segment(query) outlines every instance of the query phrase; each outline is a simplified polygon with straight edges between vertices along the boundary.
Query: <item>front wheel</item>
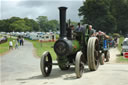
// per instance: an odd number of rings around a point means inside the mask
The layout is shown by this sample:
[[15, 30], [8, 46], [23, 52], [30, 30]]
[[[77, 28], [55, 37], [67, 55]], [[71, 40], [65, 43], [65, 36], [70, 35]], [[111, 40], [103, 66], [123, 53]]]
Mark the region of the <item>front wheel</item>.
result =
[[41, 58], [40, 64], [40, 68], [43, 76], [46, 77], [50, 75], [52, 68], [52, 59], [51, 54], [47, 51], [45, 52], [44, 52]]
[[110, 57], [110, 53], [111, 52], [107, 51], [105, 56], [106, 60], [106, 62], [109, 62]]
[[84, 62], [82, 60], [82, 55], [83, 55], [81, 51], [79, 51], [78, 53], [77, 51], [75, 62], [75, 69], [76, 77], [79, 78], [81, 77], [84, 71]]
[[103, 65], [104, 65], [105, 55], [102, 53], [99, 60], [100, 60], [100, 64]]
[[97, 69], [99, 66], [99, 46], [98, 39], [95, 37], [91, 37], [90, 39], [89, 37], [87, 49], [87, 53], [88, 65], [90, 70], [93, 71], [97, 70]]

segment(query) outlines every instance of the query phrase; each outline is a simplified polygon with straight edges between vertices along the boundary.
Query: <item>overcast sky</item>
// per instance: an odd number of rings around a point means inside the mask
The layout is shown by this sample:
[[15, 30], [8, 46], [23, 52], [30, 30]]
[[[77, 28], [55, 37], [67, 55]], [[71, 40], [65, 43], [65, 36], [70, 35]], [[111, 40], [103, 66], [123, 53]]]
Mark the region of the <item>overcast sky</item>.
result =
[[57, 21], [59, 17], [58, 13], [59, 15], [58, 7], [63, 6], [64, 6], [68, 7], [67, 14], [67, 19], [69, 19], [69, 18], [74, 21], [80, 21], [81, 17], [78, 16], [78, 9], [83, 5], [83, 1], [85, 0], [0, 0], [1, 1], [0, 6], [0, 12], [1, 10], [0, 14], [0, 16], [1, 14], [0, 19], [6, 19], [11, 17], [14, 16], [23, 18], [26, 17], [30, 18], [35, 19], [39, 16], [47, 16], [49, 20], [53, 19], [57, 19]]

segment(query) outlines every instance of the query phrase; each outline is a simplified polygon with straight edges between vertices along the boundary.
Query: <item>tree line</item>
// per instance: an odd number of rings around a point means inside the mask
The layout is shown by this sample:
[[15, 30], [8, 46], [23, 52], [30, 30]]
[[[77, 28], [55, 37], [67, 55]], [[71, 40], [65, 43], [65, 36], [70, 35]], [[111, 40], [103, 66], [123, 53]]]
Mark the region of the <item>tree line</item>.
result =
[[113, 33], [115, 32], [120, 33], [124, 33], [122, 34], [128, 33], [128, 0], [87, 0], [83, 2], [83, 7], [82, 5], [79, 9], [79, 16], [83, 16], [83, 19], [81, 20], [83, 24], [90, 24], [97, 30], [105, 31], [107, 33]]
[[48, 32], [49, 30], [54, 31], [58, 30], [58, 28], [59, 24], [57, 20], [48, 20], [47, 16], [39, 16], [36, 20], [27, 18], [13, 17], [12, 17], [9, 19], [0, 20], [0, 31], [3, 32], [3, 31], [6, 32], [13, 32], [11, 31], [18, 32], [22, 32], [31, 31], [29, 32], [34, 31], [41, 31]]
[[[24, 32], [29, 31], [29, 32], [33, 31], [38, 32], [36, 31], [49, 32], [50, 30], [53, 31], [58, 31], [59, 29], [59, 24], [58, 20], [48, 20], [47, 16], [39, 16], [35, 19], [37, 20], [27, 18], [13, 17], [12, 17], [8, 19], [0, 20], [0, 32]], [[71, 21], [71, 24], [75, 26], [77, 25], [77, 22]]]

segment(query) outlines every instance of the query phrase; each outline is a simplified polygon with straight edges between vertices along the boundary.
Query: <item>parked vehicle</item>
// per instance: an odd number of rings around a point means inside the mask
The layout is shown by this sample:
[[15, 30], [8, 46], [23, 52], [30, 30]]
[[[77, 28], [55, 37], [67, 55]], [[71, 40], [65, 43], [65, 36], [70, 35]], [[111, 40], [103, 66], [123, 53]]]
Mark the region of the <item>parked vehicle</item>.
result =
[[127, 35], [126, 33], [125, 38], [128, 38], [128, 34]]
[[0, 39], [0, 44], [7, 42], [7, 37], [5, 36], [1, 38]]
[[121, 54], [122, 56], [124, 52], [128, 52], [128, 38], [125, 38], [122, 44], [121, 43], [122, 49]]
[[38, 40], [39, 38], [37, 33], [30, 33], [29, 35], [29, 39], [34, 40]]

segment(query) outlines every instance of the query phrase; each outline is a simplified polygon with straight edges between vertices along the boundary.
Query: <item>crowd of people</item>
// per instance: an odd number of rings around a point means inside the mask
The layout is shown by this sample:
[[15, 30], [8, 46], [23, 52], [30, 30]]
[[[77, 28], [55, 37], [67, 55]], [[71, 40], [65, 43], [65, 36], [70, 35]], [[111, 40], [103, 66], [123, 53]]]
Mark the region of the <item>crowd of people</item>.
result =
[[23, 46], [24, 44], [24, 38], [22, 36], [18, 36], [16, 40], [17, 41], [10, 41], [9, 44], [9, 50], [12, 49], [13, 49], [14, 44], [13, 46], [14, 43], [12, 42], [15, 42], [15, 49], [16, 49], [20, 46], [18, 45]]
[[111, 37], [110, 43], [110, 47], [114, 47], [114, 48], [118, 46], [118, 38], [116, 37], [112, 39]]

